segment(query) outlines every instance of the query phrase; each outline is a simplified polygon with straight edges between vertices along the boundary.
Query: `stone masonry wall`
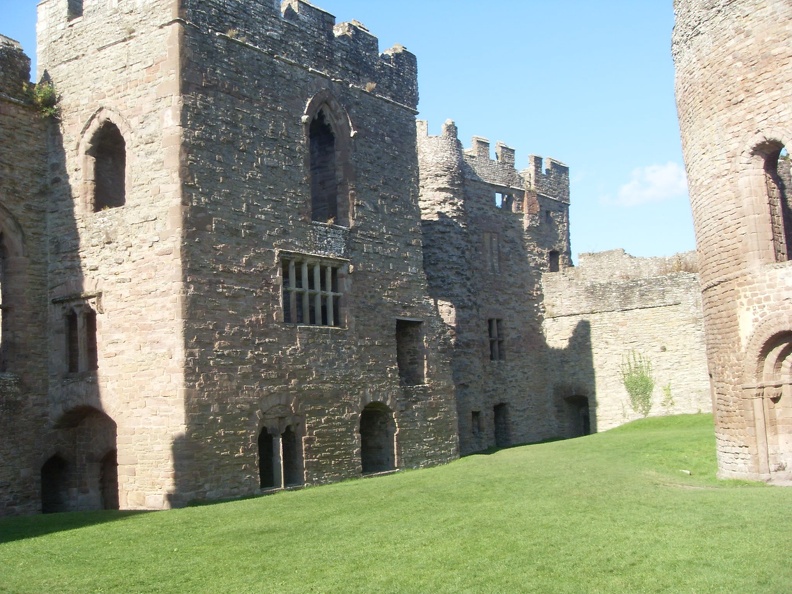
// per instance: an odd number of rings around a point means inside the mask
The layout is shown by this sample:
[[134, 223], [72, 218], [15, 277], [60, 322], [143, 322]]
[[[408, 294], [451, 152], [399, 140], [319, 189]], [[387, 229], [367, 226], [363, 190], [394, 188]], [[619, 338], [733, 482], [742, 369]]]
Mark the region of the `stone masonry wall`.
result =
[[[566, 434], [548, 378], [549, 360], [541, 329], [541, 271], [547, 268], [547, 251], [554, 248], [567, 255], [569, 251], [567, 217], [568, 194], [544, 197], [555, 202], [550, 216], [536, 208], [536, 189], [515, 170], [514, 150], [498, 142], [495, 159], [491, 158], [488, 140], [474, 137], [472, 148], [463, 151], [453, 122], [448, 121], [439, 136], [428, 136], [426, 123], [418, 122], [418, 137], [425, 264], [432, 296], [436, 299], [453, 341], [453, 371], [456, 394], [461, 452], [466, 453], [498, 445], [522, 443]], [[497, 356], [492, 352], [492, 340], [498, 343]], [[493, 336], [493, 319], [496, 325], [498, 336]]]
[[[181, 254], [182, 243], [180, 73], [182, 26], [175, 21], [177, 1], [147, 0], [140, 2], [85, 2], [83, 15], [69, 19], [66, 0], [46, 0], [38, 6], [39, 72], [52, 80], [60, 96], [60, 125], [52, 142], [49, 167], [52, 185], [49, 219], [50, 363], [50, 437], [47, 455], [57, 454], [68, 463], [104, 452], [81, 452], [63, 444], [69, 433], [94, 416], [107, 417], [108, 432], [117, 431], [119, 507], [155, 509], [170, 506], [168, 497], [175, 489], [171, 444], [184, 430], [184, 365]], [[98, 131], [108, 124], [116, 127], [123, 137], [126, 160], [125, 174], [126, 204], [94, 212], [91, 197], [90, 153]], [[87, 307], [96, 312], [98, 370], [68, 371], [66, 316], [70, 310]], [[85, 475], [78, 493], [70, 498], [77, 507], [95, 507], [100, 496], [98, 483]]]
[[[415, 467], [449, 461], [457, 455], [456, 415], [442, 325], [427, 290], [422, 261], [414, 121], [417, 98], [415, 57], [398, 47], [379, 55], [376, 39], [357, 23], [334, 24], [334, 17], [304, 2], [286, 2], [283, 12], [260, 5], [240, 23], [229, 3], [186, 3], [184, 93], [184, 196], [188, 207], [185, 252], [188, 434], [175, 445], [177, 457], [187, 461], [178, 475], [180, 498], [227, 497], [259, 492], [257, 437], [274, 413], [301, 434], [305, 483], [316, 484], [361, 475], [360, 411], [372, 402], [384, 405], [396, 417], [396, 467]], [[286, 252], [345, 264], [340, 328], [284, 323], [281, 257]], [[344, 182], [338, 200], [348, 208], [347, 221], [312, 221], [307, 127], [318, 106], [324, 106], [334, 120]], [[414, 386], [400, 385], [397, 361], [396, 320], [420, 321], [426, 357], [425, 382]]]
[[0, 345], [0, 515], [38, 512], [39, 472], [42, 461], [40, 444], [43, 438], [47, 388], [46, 249], [46, 208], [45, 157], [48, 123], [31, 103], [24, 87], [30, 80], [30, 63], [17, 42], [0, 35], [0, 286], [2, 329]]
[[713, 384], [719, 471], [721, 477], [788, 481], [792, 479], [792, 397], [789, 353], [792, 342], [792, 298], [790, 189], [784, 181], [789, 162], [781, 152], [792, 144], [792, 106], [789, 101], [789, 90], [792, 85], [792, 5], [786, 0], [676, 0], [673, 51], [676, 73], [676, 97], [700, 263], [709, 367]]
[[[668, 258], [633, 258], [620, 249], [607, 252], [580, 255], [578, 266], [542, 276], [545, 304], [544, 330], [549, 346], [564, 350], [582, 323], [589, 327], [591, 353], [570, 348], [554, 365], [561, 384], [565, 381], [574, 384], [578, 393], [589, 398], [592, 430], [602, 431], [640, 417], [632, 408], [620, 374], [621, 364], [633, 351], [651, 362], [654, 386], [651, 415], [680, 414], [710, 411], [711, 404], [699, 286], [694, 253], [679, 254]], [[579, 369], [593, 361], [594, 374], [587, 380], [579, 377]]]

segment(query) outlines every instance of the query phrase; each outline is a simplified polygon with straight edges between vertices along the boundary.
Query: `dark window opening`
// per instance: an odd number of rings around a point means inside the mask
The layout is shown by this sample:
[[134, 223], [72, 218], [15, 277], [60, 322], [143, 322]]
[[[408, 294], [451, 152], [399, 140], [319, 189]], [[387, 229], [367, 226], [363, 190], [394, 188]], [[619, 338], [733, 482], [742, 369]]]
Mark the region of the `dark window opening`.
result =
[[274, 452], [273, 438], [266, 429], [262, 429], [258, 437], [259, 478], [260, 488], [272, 488], [276, 486], [275, 475]]
[[320, 262], [291, 255], [282, 257], [282, 295], [284, 323], [340, 327], [342, 323], [340, 310], [342, 294], [339, 289], [339, 272], [342, 262]]
[[367, 405], [363, 410], [360, 419], [361, 453], [362, 470], [363, 474], [388, 471], [394, 469], [394, 425], [393, 416], [389, 409], [383, 404], [376, 403]]
[[90, 309], [85, 312], [85, 325], [86, 347], [86, 370], [98, 370], [97, 332], [97, 323], [96, 312]]
[[499, 233], [494, 233], [484, 232], [484, 255], [488, 270], [491, 273], [496, 273], [500, 272], [500, 261], [499, 238]]
[[396, 320], [397, 361], [400, 381], [401, 385], [410, 386], [425, 384], [425, 351], [422, 333], [422, 323], [418, 321]]
[[489, 319], [488, 322], [489, 340], [490, 352], [490, 360], [494, 361], [505, 360], [504, 336], [502, 319]]
[[507, 447], [511, 445], [509, 422], [509, 416], [508, 405], [505, 403], [501, 403], [493, 407], [494, 419], [495, 441], [497, 447]]
[[41, 470], [41, 491], [42, 513], [54, 513], [68, 511], [69, 467], [66, 461], [59, 456], [55, 455], [46, 461]]
[[100, 488], [102, 500], [102, 508], [106, 510], [115, 510], [119, 509], [118, 485], [117, 450], [113, 449], [106, 454], [101, 460], [100, 475]]
[[334, 223], [338, 215], [338, 181], [336, 163], [336, 142], [333, 130], [325, 115], [321, 109], [311, 123], [309, 128], [310, 146], [310, 159], [312, 220], [321, 222]]
[[96, 371], [98, 367], [97, 322], [96, 312], [86, 305], [67, 310], [65, 322], [66, 330], [66, 360], [69, 372], [73, 373], [89, 371]]
[[471, 411], [471, 421], [472, 433], [475, 437], [481, 433], [481, 415], [480, 411]]
[[552, 250], [548, 254], [548, 258], [549, 272], [558, 272], [560, 269], [560, 255], [558, 251]]
[[83, 16], [83, 0], [68, 0], [67, 12], [67, 16], [68, 20], [71, 20]]
[[787, 151], [783, 145], [774, 143], [764, 155], [764, 166], [765, 176], [770, 212], [773, 242], [776, 262], [786, 261], [792, 259], [792, 220], [790, 187], [792, 183], [792, 172], [790, 168], [791, 163]]
[[70, 310], [67, 314], [66, 319], [67, 341], [67, 349], [68, 371], [74, 373], [80, 371], [79, 358], [79, 342], [78, 315], [74, 310]]
[[119, 207], [125, 205], [125, 188], [126, 156], [125, 141], [118, 127], [114, 124], [108, 122], [103, 125], [94, 138], [89, 154], [93, 159], [93, 211], [97, 212], [111, 208]]

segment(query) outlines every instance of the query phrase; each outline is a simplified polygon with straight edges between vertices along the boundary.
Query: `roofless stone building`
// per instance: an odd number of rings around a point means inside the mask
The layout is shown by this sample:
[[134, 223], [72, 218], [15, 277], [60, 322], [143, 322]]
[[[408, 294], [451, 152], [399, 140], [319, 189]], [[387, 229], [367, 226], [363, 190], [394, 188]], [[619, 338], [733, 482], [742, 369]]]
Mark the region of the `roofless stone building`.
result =
[[[629, 420], [623, 392], [602, 390], [601, 378], [617, 376], [623, 348], [678, 361], [695, 376], [706, 372], [675, 343], [658, 344], [656, 331], [641, 334], [643, 311], [663, 312], [695, 335], [701, 319], [674, 291], [691, 280], [667, 279], [654, 294], [639, 287], [626, 299], [613, 299], [623, 289], [605, 286], [622, 265], [617, 257], [596, 288], [557, 281], [548, 306], [543, 279], [570, 271], [568, 167], [536, 156], [518, 171], [513, 148], [478, 138], [464, 150], [451, 122], [435, 137], [422, 122], [416, 134], [417, 69], [415, 56], [399, 45], [380, 54], [377, 40], [358, 22], [336, 24], [333, 16], [301, 0], [43, 0], [38, 7], [38, 79], [53, 83], [59, 97], [57, 119], [43, 118], [26, 88], [30, 64], [15, 41], [0, 37], [0, 514], [115, 508], [155, 509], [447, 462], [462, 453], [542, 439], [580, 435]], [[695, 412], [702, 399], [691, 398], [657, 412]], [[601, 350], [591, 339], [601, 331], [609, 346]]]

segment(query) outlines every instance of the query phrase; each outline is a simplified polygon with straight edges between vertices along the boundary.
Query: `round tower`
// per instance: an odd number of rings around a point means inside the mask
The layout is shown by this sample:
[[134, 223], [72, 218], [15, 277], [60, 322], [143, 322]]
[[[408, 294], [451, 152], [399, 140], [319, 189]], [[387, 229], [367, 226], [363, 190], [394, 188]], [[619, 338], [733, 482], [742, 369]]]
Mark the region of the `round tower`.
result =
[[787, 149], [792, 143], [792, 43], [792, 4], [787, 0], [674, 0], [676, 22], [673, 37], [677, 106], [697, 239], [717, 440], [719, 475], [724, 478], [748, 478], [779, 482], [792, 480], [792, 261], [792, 179]]

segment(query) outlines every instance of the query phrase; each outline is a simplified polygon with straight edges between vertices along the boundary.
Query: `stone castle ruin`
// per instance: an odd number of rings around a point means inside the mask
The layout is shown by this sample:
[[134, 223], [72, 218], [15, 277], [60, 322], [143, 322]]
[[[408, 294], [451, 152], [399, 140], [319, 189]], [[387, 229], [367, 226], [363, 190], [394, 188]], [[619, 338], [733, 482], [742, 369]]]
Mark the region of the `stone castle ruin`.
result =
[[[52, 83], [59, 97], [57, 118], [43, 117], [28, 88], [30, 61], [14, 41], [0, 37], [0, 515], [104, 508], [157, 509], [441, 463], [490, 447], [585, 434], [635, 418], [617, 381], [620, 360], [630, 348], [670, 360], [683, 354], [681, 341], [658, 342], [644, 309], [678, 320], [681, 332], [700, 335], [701, 317], [689, 295], [690, 273], [657, 269], [628, 297], [609, 278], [578, 280], [569, 255], [569, 169], [557, 161], [530, 156], [527, 170], [516, 170], [514, 149], [478, 138], [464, 150], [450, 121], [436, 137], [417, 119], [417, 58], [399, 45], [380, 54], [377, 40], [359, 23], [344, 23], [302, 0], [139, 0], [43, 0], [38, 7], [38, 79]], [[692, 411], [708, 407], [709, 394], [691, 393], [663, 410], [658, 391], [655, 413]], [[678, 361], [687, 377], [707, 380], [699, 357]]]
[[709, 366], [713, 388], [719, 471], [722, 478], [746, 478], [787, 484], [792, 478], [792, 267], [792, 177], [788, 149], [792, 142], [792, 106], [788, 95], [792, 84], [792, 4], [786, 0], [675, 0], [676, 21], [673, 48], [676, 71], [676, 95], [698, 247]]

